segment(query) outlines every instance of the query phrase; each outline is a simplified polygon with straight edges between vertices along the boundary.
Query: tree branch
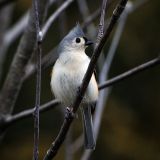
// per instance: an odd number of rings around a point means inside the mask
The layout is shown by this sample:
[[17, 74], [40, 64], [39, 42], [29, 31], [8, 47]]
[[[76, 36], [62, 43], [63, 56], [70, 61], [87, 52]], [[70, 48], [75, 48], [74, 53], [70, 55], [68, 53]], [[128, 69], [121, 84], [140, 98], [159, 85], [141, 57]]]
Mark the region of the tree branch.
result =
[[[32, 117], [32, 116], [34, 113], [34, 109], [33, 107], [30, 109], [28, 109], [18, 113], [14, 115], [9, 115], [4, 117], [4, 119], [1, 119], [0, 124], [0, 129], [6, 130], [4, 129], [6, 129], [13, 124], [14, 124], [18, 121], [31, 117]], [[40, 106], [39, 109], [40, 112], [45, 112], [51, 109], [52, 109], [60, 103], [59, 100], [55, 99], [57, 100], [52, 100]]]
[[46, 34], [51, 25], [62, 12], [75, 0], [66, 0], [55, 12], [51, 15], [44, 26], [42, 30], [42, 31], [44, 38]]
[[3, 76], [3, 67], [5, 60], [7, 52], [7, 47], [5, 41], [5, 37], [7, 30], [8, 27], [11, 21], [11, 17], [13, 10], [14, 5], [13, 7], [13, 5], [9, 5], [7, 6], [1, 10], [0, 11], [0, 23], [1, 21], [0, 30], [0, 84], [3, 77], [2, 74]]
[[97, 47], [99, 44], [103, 36], [104, 32], [104, 26], [105, 12], [106, 6], [108, 1], [107, 0], [103, 0], [102, 5], [101, 11], [100, 24], [99, 22], [98, 36], [97, 37], [95, 46]]
[[29, 16], [28, 10], [18, 21], [19, 22], [17, 22], [9, 29], [7, 31], [4, 38], [4, 43], [8, 46], [24, 31], [27, 25], [28, 20]]
[[41, 58], [42, 46], [41, 48], [42, 40], [42, 34], [40, 26], [39, 13], [38, 0], [33, 0], [34, 11], [34, 15], [36, 30], [36, 46], [35, 50], [37, 63], [36, 65], [37, 69], [36, 86], [36, 94], [35, 101], [34, 118], [34, 141], [33, 158], [34, 160], [38, 160], [39, 150], [38, 151], [39, 145], [39, 110], [40, 104], [41, 88]]
[[[19, 92], [22, 85], [26, 66], [30, 58], [34, 48], [36, 40], [36, 32], [34, 18], [34, 11], [32, 7], [27, 27], [23, 36], [18, 47], [17, 51], [15, 55], [8, 74], [7, 76], [1, 92], [0, 99], [0, 113], [6, 115], [6, 114], [10, 114], [12, 111]], [[47, 1], [45, 0], [40, 0], [39, 4], [40, 12], [40, 23], [42, 23], [43, 19], [44, 16], [47, 9]]]
[[142, 71], [147, 70], [147, 69], [155, 66], [159, 64], [160, 64], [160, 57], [159, 57], [157, 58], [156, 58], [150, 61], [143, 64], [132, 69], [121, 74], [120, 75], [113, 78], [99, 85], [99, 89], [103, 89], [109, 86], [114, 85], [114, 84], [119, 82], [136, 74]]

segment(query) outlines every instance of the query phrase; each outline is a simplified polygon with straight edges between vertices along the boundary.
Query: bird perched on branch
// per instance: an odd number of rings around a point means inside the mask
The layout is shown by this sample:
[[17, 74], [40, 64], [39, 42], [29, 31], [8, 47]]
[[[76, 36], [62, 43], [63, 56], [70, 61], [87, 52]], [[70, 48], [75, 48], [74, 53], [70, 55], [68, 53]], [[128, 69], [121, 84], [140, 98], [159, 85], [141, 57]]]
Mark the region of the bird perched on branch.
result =
[[[75, 99], [78, 90], [81, 84], [90, 62], [90, 58], [86, 55], [85, 50], [88, 46], [92, 44], [92, 42], [86, 38], [79, 24], [77, 24], [63, 39], [60, 43], [58, 49], [59, 57], [56, 62], [54, 66], [52, 71], [51, 82], [51, 88], [56, 98], [60, 100], [66, 107], [71, 106], [73, 103]], [[95, 75], [93, 74], [90, 81], [87, 89], [81, 104], [80, 103], [80, 108], [82, 113], [83, 123], [84, 132], [85, 144], [85, 148], [88, 149], [94, 149], [95, 147], [95, 141], [93, 132], [93, 128], [91, 112], [91, 104], [97, 101], [98, 95], [98, 88], [97, 83], [95, 79]]]

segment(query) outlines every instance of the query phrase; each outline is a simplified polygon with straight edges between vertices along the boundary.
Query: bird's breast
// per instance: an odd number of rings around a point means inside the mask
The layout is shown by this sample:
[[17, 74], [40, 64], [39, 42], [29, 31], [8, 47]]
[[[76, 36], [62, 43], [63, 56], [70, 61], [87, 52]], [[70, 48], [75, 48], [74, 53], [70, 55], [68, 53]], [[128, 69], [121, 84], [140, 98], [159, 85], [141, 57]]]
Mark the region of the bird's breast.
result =
[[[72, 57], [73, 58], [62, 60], [58, 59], [57, 62], [56, 62], [52, 72], [51, 85], [52, 90], [56, 98], [57, 98], [66, 105], [69, 105], [73, 103], [77, 94], [78, 89], [80, 86], [82, 82], [84, 76], [88, 67], [90, 61], [88, 57], [83, 59], [81, 57], [80, 59]], [[92, 75], [92, 77], [88, 87], [87, 91], [85, 95], [84, 101], [88, 102], [95, 101], [97, 98], [98, 93], [97, 86], [94, 75]]]
[[57, 61], [57, 62], [55, 65], [52, 73], [51, 84], [52, 91], [53, 91], [56, 97], [57, 98], [61, 100], [64, 104], [68, 105], [72, 103], [73, 102], [78, 90], [78, 87], [80, 87], [83, 78], [86, 71], [87, 67], [86, 65], [81, 65], [74, 62], [71, 66], [71, 64], [67, 63], [64, 65]]

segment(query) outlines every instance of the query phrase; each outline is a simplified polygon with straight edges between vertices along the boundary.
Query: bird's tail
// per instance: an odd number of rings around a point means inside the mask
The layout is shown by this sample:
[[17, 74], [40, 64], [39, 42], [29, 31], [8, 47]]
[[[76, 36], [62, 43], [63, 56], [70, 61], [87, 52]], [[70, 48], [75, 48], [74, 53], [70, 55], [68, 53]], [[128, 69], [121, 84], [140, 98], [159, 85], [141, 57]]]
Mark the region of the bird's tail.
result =
[[93, 125], [92, 120], [91, 109], [89, 105], [84, 105], [86, 106], [82, 106], [81, 109], [83, 121], [84, 137], [84, 144], [86, 149], [95, 149], [95, 145], [96, 145], [94, 136], [93, 131]]

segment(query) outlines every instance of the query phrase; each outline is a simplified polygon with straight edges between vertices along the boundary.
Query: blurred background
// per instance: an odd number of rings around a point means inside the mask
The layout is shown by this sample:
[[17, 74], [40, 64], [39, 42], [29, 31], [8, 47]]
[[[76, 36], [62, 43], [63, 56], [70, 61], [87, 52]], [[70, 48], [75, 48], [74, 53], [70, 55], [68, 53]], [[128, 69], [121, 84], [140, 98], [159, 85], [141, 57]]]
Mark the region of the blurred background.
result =
[[[96, 149], [90, 157], [91, 160], [103, 159], [112, 160], [156, 160], [160, 159], [160, 72], [160, 66], [156, 66], [114, 85], [106, 102], [99, 133], [97, 140], [97, 144]], [[110, 69], [108, 79], [115, 76], [152, 59], [158, 56], [160, 52], [160, 0], [150, 0], [140, 6], [133, 12], [128, 15], [123, 32]], [[0, 160], [27, 160], [32, 159], [33, 147], [33, 118], [30, 118], [20, 121], [9, 127], [0, 146]], [[79, 8], [76, 0], [65, 10], [63, 15], [52, 24], [43, 42], [43, 57], [57, 45], [65, 34], [78, 22], [83, 25], [84, 20]], [[57, 134], [63, 121], [63, 114], [61, 106], [58, 106], [40, 115], [40, 135], [39, 154], [41, 160]], [[26, 79], [23, 85], [16, 103], [13, 114], [17, 113], [25, 109], [34, 107], [35, 99], [35, 74]], [[10, 13], [5, 13], [10, 19], [8, 29], [14, 25], [26, 12], [30, 7], [32, 2], [27, 0], [17, 0], [8, 6], [12, 8]], [[42, 72], [41, 104], [45, 103], [54, 98], [50, 90], [51, 66]], [[3, 67], [2, 77], [0, 83], [1, 89], [5, 78], [18, 45], [21, 35], [15, 41], [11, 43], [7, 52]], [[81, 117], [79, 116], [73, 123], [70, 136], [70, 145], [82, 134], [82, 128]], [[86, 0], [90, 13], [94, 13], [101, 5], [102, 1], [96, 0]], [[55, 160], [66, 160], [66, 146], [69, 142], [65, 142], [56, 156]], [[109, 39], [104, 49], [103, 59], [107, 54], [110, 46], [117, 26], [116, 26]], [[48, 16], [55, 11], [58, 6], [64, 1], [56, 1], [52, 5], [49, 10]], [[84, 150], [83, 146], [74, 153], [72, 159], [80, 159]], [[115, 0], [109, 7], [107, 12], [106, 21], [111, 15], [114, 7], [119, 0]], [[98, 28], [99, 16], [93, 20], [93, 24]], [[93, 50], [88, 49], [90, 56]], [[133, 4], [140, 0], [133, 0]], [[94, 42], [96, 38], [90, 36]], [[62, 25], [62, 20], [65, 16], [65, 20]], [[99, 74], [101, 69], [97, 69]]]

